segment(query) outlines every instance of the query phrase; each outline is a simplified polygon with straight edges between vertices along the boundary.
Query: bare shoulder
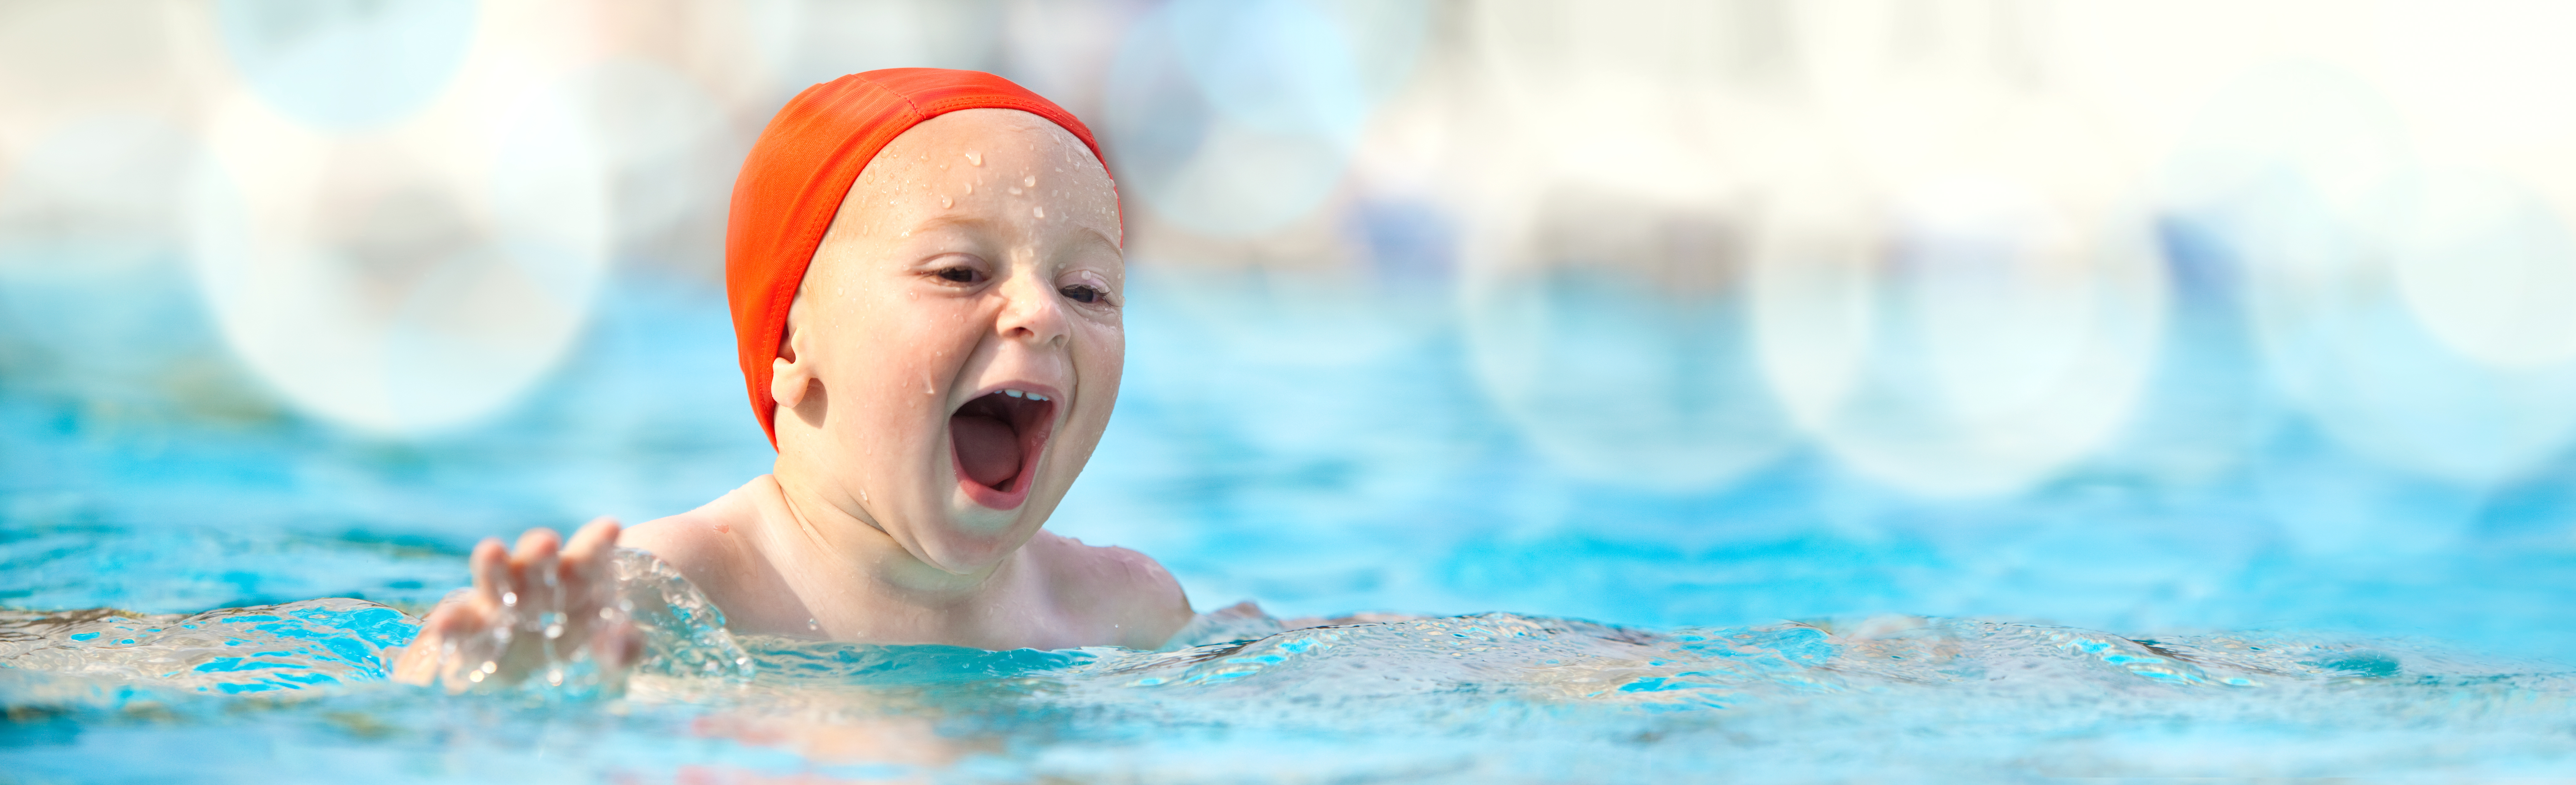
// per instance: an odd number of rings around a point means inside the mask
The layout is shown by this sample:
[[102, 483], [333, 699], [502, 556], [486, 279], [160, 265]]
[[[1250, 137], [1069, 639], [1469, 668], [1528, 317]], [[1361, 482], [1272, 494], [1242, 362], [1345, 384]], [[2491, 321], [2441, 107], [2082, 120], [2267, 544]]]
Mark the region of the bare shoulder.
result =
[[1157, 561], [1132, 549], [1110, 546], [1094, 546], [1040, 530], [1024, 548], [1044, 562], [1051, 590], [1059, 607], [1127, 648], [1156, 649], [1194, 617], [1188, 601], [1177, 581]]
[[625, 529], [617, 544], [648, 551], [704, 588], [717, 576], [738, 573], [748, 553], [735, 531], [759, 513], [747, 492], [753, 487], [748, 485], [692, 510], [650, 521]]

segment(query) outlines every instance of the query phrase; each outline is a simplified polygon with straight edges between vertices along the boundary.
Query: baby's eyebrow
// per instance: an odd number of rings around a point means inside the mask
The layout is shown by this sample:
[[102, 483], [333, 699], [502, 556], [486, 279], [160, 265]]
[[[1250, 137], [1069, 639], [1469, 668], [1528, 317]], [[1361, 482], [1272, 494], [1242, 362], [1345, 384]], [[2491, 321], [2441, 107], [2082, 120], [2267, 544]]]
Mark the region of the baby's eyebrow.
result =
[[914, 232], [955, 227], [972, 228], [980, 229], [989, 227], [990, 223], [988, 219], [974, 215], [942, 214], [919, 222], [913, 225], [909, 231]]
[[[988, 218], [974, 215], [944, 214], [922, 220], [909, 228], [909, 234], [939, 229], [958, 228], [981, 230], [990, 228], [993, 222]], [[1073, 227], [1085, 238], [1075, 240], [1074, 244], [1082, 245], [1097, 244], [1124, 258], [1123, 250], [1116, 240], [1097, 227], [1077, 224]]]
[[1088, 235], [1090, 239], [1118, 254], [1123, 259], [1123, 250], [1115, 240], [1096, 227], [1088, 226], [1078, 226], [1082, 233]]

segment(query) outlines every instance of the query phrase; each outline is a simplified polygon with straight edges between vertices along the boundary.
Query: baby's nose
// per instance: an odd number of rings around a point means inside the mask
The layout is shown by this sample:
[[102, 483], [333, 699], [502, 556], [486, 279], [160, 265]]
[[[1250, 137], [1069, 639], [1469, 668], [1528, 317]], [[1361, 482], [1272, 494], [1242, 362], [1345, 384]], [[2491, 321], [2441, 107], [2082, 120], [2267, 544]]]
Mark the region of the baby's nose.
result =
[[1066, 317], [1060, 295], [1035, 276], [1017, 276], [1018, 280], [1004, 287], [1006, 301], [996, 325], [997, 331], [1005, 338], [1049, 345], [1061, 343], [1067, 336]]

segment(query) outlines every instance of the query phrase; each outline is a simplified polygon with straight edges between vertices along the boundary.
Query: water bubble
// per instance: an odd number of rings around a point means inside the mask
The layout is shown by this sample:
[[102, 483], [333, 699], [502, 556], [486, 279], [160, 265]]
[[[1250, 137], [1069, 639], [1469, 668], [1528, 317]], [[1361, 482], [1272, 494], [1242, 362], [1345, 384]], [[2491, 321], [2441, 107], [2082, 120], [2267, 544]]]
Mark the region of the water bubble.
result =
[[479, 666], [479, 673], [484, 674], [492, 674], [497, 672], [497, 661], [487, 660]]
[[966, 151], [963, 156], [973, 165], [979, 167], [983, 165], [982, 160], [978, 152], [972, 151]]
[[546, 637], [550, 639], [560, 638], [565, 632], [564, 624], [558, 623], [547, 625], [544, 631]]
[[819, 631], [820, 628], [817, 620], [813, 618], [808, 618], [808, 626], [809, 630]]
[[614, 620], [615, 616], [615, 608], [603, 607], [599, 609], [599, 617], [604, 620]]
[[561, 687], [564, 681], [564, 674], [561, 668], [558, 667], [554, 668], [550, 668], [547, 675], [547, 680], [550, 686], [554, 686]]
[[515, 607], [518, 603], [518, 595], [514, 592], [504, 592], [501, 597], [502, 604], [506, 607]]

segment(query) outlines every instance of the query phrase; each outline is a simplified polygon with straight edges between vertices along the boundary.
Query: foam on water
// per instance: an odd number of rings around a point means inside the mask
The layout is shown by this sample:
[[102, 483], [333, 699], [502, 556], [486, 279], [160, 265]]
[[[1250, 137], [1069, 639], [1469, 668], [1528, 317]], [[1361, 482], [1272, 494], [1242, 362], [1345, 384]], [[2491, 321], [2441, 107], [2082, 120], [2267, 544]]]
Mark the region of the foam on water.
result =
[[0, 704], [9, 716], [0, 761], [38, 781], [100, 772], [98, 759], [41, 753], [63, 744], [103, 754], [132, 742], [150, 743], [210, 772], [250, 772], [278, 745], [337, 751], [266, 773], [541, 778], [580, 775], [804, 774], [869, 778], [935, 771], [957, 780], [1287, 781], [1348, 778], [1602, 780], [1713, 770], [1787, 781], [1941, 775], [2321, 776], [2359, 772], [2499, 776], [2576, 772], [2576, 754], [2564, 742], [2576, 678], [2544, 666], [2469, 655], [2426, 642], [2269, 632], [2135, 638], [2076, 628], [1996, 620], [1895, 617], [1659, 631], [1504, 613], [1289, 628], [1237, 610], [1203, 617], [1174, 648], [983, 651], [940, 646], [871, 646], [730, 635], [711, 605], [664, 564], [631, 550], [619, 563], [623, 589], [649, 633], [651, 654], [622, 693], [526, 682], [497, 694], [461, 694], [385, 683], [390, 648], [409, 642], [419, 623], [394, 609], [361, 600], [325, 599], [182, 616], [89, 611], [0, 615]]

